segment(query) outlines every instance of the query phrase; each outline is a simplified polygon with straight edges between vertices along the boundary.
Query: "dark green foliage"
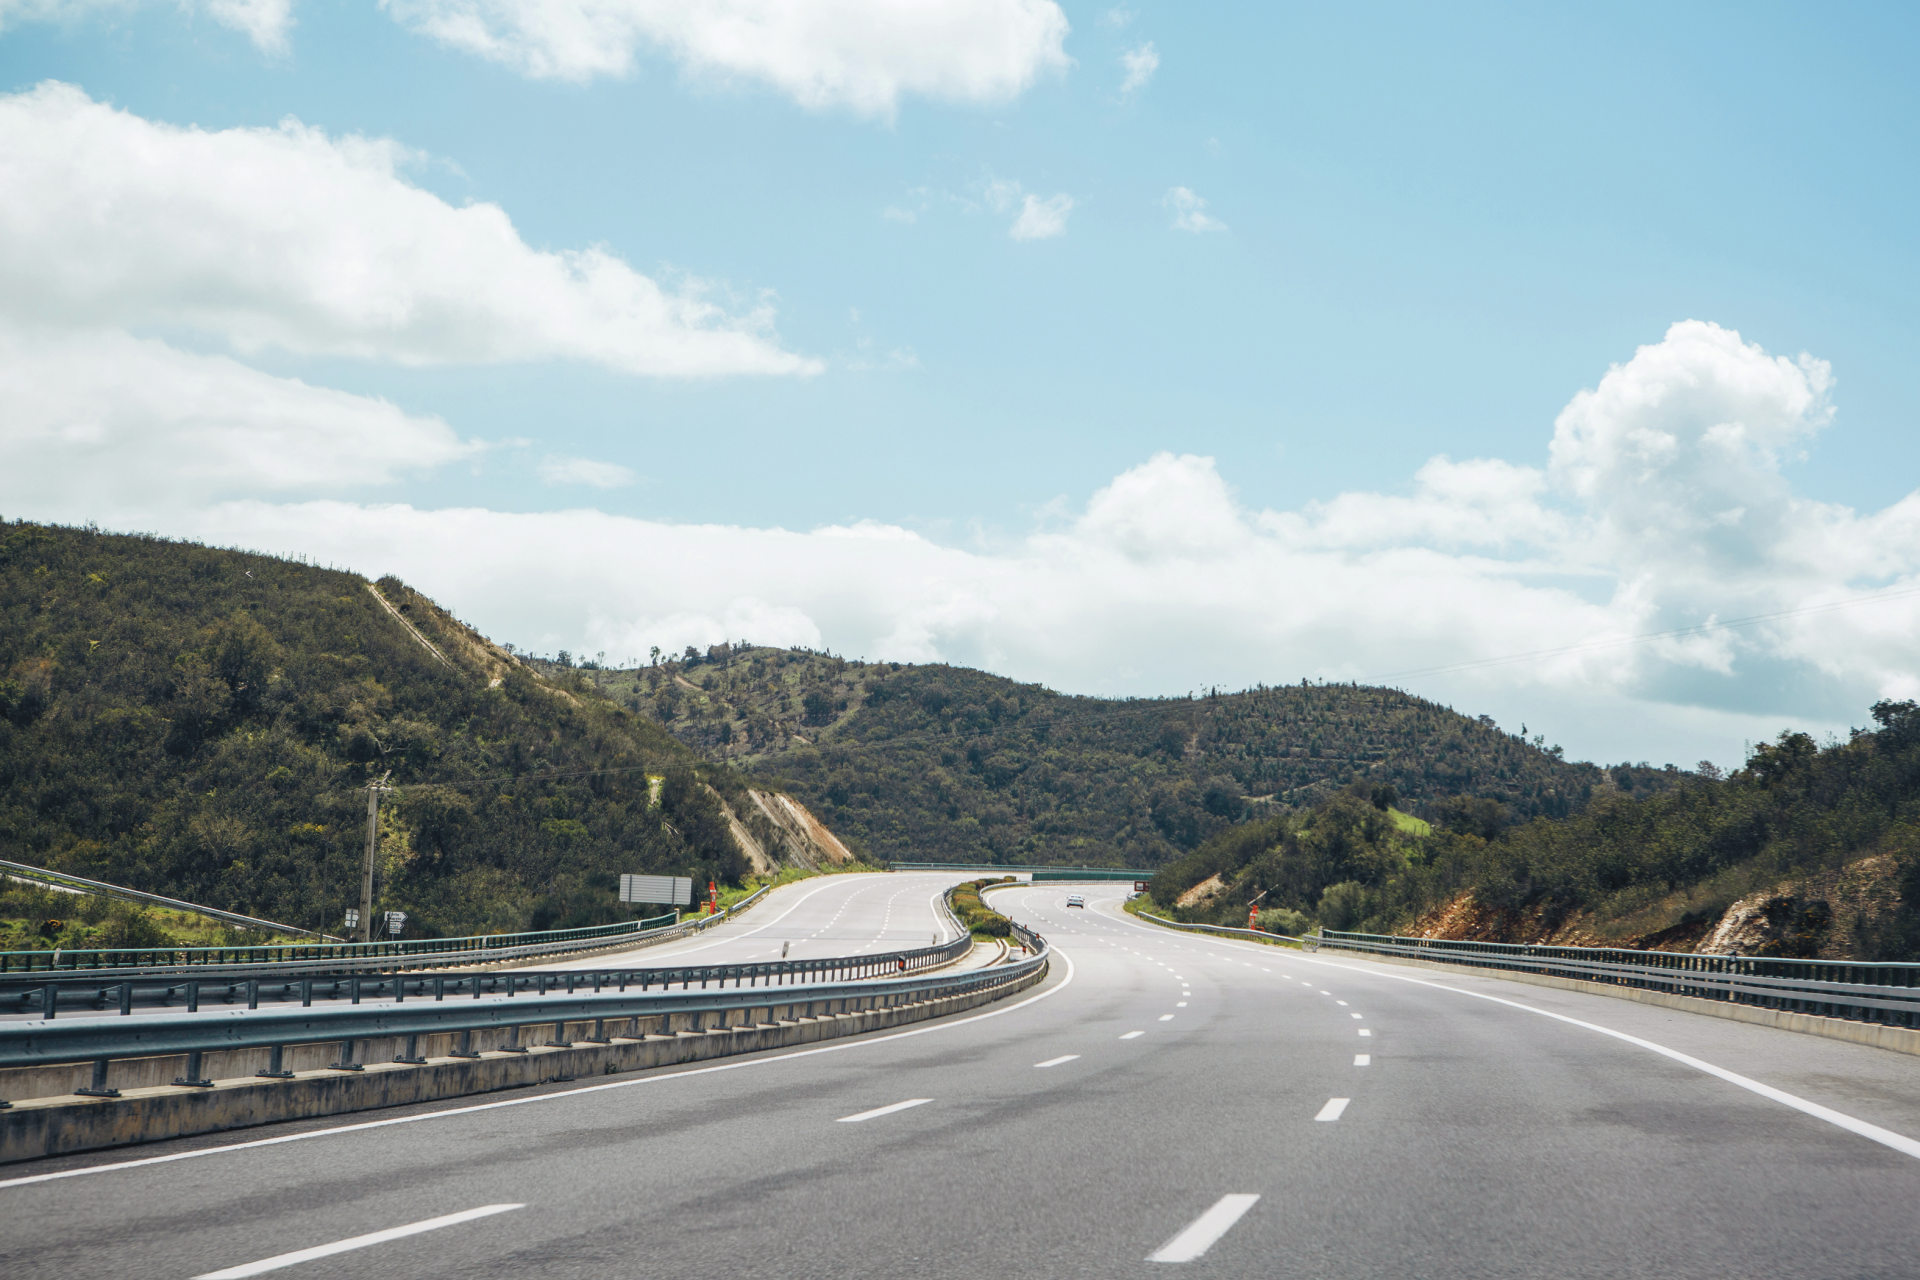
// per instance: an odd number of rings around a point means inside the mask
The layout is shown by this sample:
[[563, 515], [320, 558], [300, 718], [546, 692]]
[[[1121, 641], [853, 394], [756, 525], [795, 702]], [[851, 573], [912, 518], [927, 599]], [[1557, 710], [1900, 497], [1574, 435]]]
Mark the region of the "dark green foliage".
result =
[[[393, 579], [380, 583], [386, 598], [449, 659], [428, 653], [354, 574], [205, 546], [14, 523], [0, 526], [0, 842], [9, 857], [300, 926], [339, 932], [344, 908], [357, 902], [368, 781], [389, 772], [401, 792], [384, 805], [378, 907], [409, 912], [409, 932], [510, 931], [540, 920], [572, 925], [625, 918], [608, 877], [623, 872], [671, 873], [732, 882], [746, 869], [727, 832], [720, 797], [743, 798], [734, 772], [701, 762], [657, 726], [608, 702], [578, 672], [542, 679]], [[649, 805], [647, 773], [667, 776], [659, 807]], [[565, 779], [528, 775], [612, 770], [627, 772]], [[422, 784], [505, 778], [497, 784], [440, 788]]]
[[[682, 740], [713, 759], [734, 761], [791, 789], [869, 859], [1158, 866], [1251, 818], [1310, 808], [1364, 776], [1367, 802], [1428, 814], [1449, 797], [1472, 794], [1521, 817], [1575, 812], [1610, 775], [1593, 765], [1574, 765], [1492, 725], [1390, 689], [1308, 684], [1194, 698], [1115, 700], [1071, 697], [967, 668], [852, 662], [823, 653], [725, 645], [635, 672], [594, 672], [593, 679], [624, 704], [655, 716]], [[1676, 770], [1621, 766], [1611, 773], [1629, 790], [1652, 794], [1685, 776]]]
[[1011, 933], [1011, 923], [1008, 918], [986, 906], [980, 896], [980, 890], [985, 886], [1012, 881], [1012, 876], [977, 880], [960, 884], [949, 891], [947, 901], [962, 923], [977, 937], [1008, 937]]

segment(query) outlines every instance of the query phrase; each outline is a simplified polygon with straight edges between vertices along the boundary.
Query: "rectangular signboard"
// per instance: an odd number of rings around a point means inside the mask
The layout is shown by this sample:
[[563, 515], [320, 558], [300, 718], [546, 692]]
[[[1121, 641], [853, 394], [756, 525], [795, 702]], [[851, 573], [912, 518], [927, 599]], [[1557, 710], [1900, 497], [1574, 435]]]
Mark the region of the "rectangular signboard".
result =
[[693, 883], [691, 878], [641, 875], [621, 875], [619, 896], [620, 902], [671, 905], [690, 905], [693, 898]]

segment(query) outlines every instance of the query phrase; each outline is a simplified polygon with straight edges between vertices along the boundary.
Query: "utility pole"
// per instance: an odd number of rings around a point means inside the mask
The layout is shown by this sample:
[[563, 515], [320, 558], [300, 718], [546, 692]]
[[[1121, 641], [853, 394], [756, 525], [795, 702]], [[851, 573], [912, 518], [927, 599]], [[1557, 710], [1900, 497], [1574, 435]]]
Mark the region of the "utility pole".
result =
[[390, 769], [379, 780], [368, 783], [367, 832], [359, 919], [356, 931], [358, 942], [370, 942], [373, 916], [373, 884], [375, 860], [378, 846], [378, 817], [379, 795], [395, 790], [385, 784], [392, 774]]

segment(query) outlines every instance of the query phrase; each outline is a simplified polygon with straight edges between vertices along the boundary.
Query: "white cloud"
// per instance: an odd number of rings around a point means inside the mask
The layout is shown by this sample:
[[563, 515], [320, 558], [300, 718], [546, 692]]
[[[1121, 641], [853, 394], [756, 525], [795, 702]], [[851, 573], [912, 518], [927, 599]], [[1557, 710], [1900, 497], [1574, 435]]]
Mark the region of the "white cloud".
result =
[[633, 470], [619, 464], [582, 458], [548, 454], [538, 466], [537, 471], [543, 483], [560, 485], [582, 485], [602, 489], [611, 489], [629, 486], [637, 479]]
[[1064, 234], [1068, 215], [1076, 202], [1069, 196], [1062, 193], [1044, 199], [1032, 194], [1024, 195], [1020, 213], [1009, 232], [1013, 239], [1024, 241], [1051, 238]]
[[30, 504], [111, 520], [116, 512], [177, 513], [207, 501], [234, 495], [333, 492], [392, 482], [407, 472], [429, 469], [474, 456], [481, 446], [460, 440], [442, 420], [409, 415], [387, 402], [259, 373], [225, 357], [194, 355], [118, 332], [30, 332], [0, 325], [0, 477], [0, 495], [13, 511]]
[[1222, 232], [1228, 229], [1223, 222], [1205, 213], [1207, 201], [1185, 186], [1177, 186], [1170, 189], [1162, 199], [1163, 206], [1174, 212], [1173, 228], [1193, 233]]
[[[287, 53], [289, 47], [288, 34], [294, 24], [291, 0], [204, 0], [200, 3], [183, 2], [180, 8], [202, 9], [218, 23], [247, 36], [258, 49], [273, 56]], [[97, 14], [129, 10], [137, 6], [141, 0], [0, 0], [0, 31], [21, 21], [74, 23]]]
[[636, 0], [382, 0], [400, 23], [450, 46], [505, 64], [528, 76], [578, 81], [628, 74], [641, 49], [658, 49], [698, 76], [761, 81], [810, 108], [844, 107], [870, 116], [891, 116], [903, 95], [966, 103], [992, 103], [1018, 96], [1044, 72], [1068, 66], [1062, 43], [1070, 27], [1053, 0]]
[[393, 140], [330, 136], [289, 119], [276, 129], [208, 131], [157, 124], [92, 101], [78, 88], [49, 82], [22, 94], [0, 96], [0, 317], [42, 325], [186, 328], [218, 336], [243, 352], [266, 348], [421, 364], [575, 359], [651, 377], [810, 373], [820, 364], [782, 350], [770, 335], [771, 307], [763, 303], [735, 315], [706, 299], [697, 282], [670, 292], [600, 247], [549, 253], [529, 248], [499, 206], [479, 202], [457, 209], [399, 176], [411, 154]]
[[[502, 640], [631, 656], [726, 638], [829, 646], [848, 655], [970, 663], [1079, 692], [1150, 693], [1316, 677], [1388, 681], [1516, 726], [1524, 717], [1581, 756], [1733, 761], [1741, 740], [1771, 736], [1785, 721], [1822, 732], [1859, 721], [1874, 698], [1920, 696], [1920, 597], [1782, 616], [1760, 625], [1645, 643], [1619, 643], [1664, 628], [1867, 600], [1890, 584], [1920, 585], [1920, 493], [1868, 515], [1794, 496], [1781, 471], [1792, 452], [1829, 422], [1831, 374], [1818, 360], [1781, 360], [1715, 325], [1683, 322], [1573, 398], [1556, 423], [1551, 462], [1544, 470], [1492, 459], [1429, 461], [1404, 493], [1347, 493], [1293, 512], [1251, 509], [1237, 498], [1211, 458], [1161, 453], [995, 551], [954, 548], [901, 528], [865, 523], [810, 530], [674, 524], [584, 510], [526, 514], [343, 502], [258, 500], [201, 505], [168, 521], [168, 531], [403, 574]], [[49, 495], [36, 482], [52, 452], [0, 467], [0, 510], [149, 528], [114, 469], [136, 476], [165, 448], [121, 460], [105, 445], [84, 456], [94, 473]], [[1542, 650], [1546, 659], [1401, 679], [1395, 674]], [[465, 449], [436, 425], [407, 420], [424, 457]]]
[[1160, 59], [1153, 42], [1149, 41], [1135, 49], [1123, 52], [1119, 60], [1126, 72], [1121, 88], [1123, 94], [1130, 93], [1146, 85], [1151, 79], [1160, 65]]

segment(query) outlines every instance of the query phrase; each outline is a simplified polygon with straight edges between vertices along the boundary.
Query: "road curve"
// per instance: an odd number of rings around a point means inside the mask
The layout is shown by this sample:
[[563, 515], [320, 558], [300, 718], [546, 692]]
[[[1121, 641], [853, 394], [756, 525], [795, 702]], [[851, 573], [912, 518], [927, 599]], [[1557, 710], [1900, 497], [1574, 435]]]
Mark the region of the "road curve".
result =
[[119, 1275], [478, 1276], [1084, 1277], [1157, 1276], [1173, 1265], [1205, 1276], [1724, 1277], [1912, 1275], [1920, 1160], [1835, 1119], [1907, 1139], [1920, 1134], [1920, 1059], [1601, 997], [1175, 933], [1122, 916], [1117, 889], [1087, 888], [1088, 910], [1066, 908], [1070, 885], [1003, 890], [994, 902], [1049, 935], [1058, 959], [1045, 985], [987, 1009], [898, 1032], [717, 1063], [516, 1091], [514, 1095], [44, 1161], [0, 1171], [0, 1268], [10, 1277]]

